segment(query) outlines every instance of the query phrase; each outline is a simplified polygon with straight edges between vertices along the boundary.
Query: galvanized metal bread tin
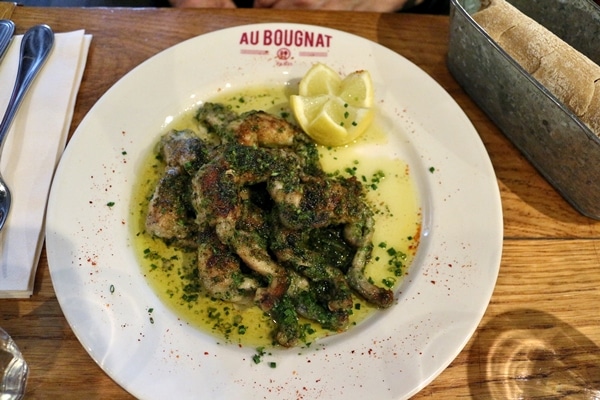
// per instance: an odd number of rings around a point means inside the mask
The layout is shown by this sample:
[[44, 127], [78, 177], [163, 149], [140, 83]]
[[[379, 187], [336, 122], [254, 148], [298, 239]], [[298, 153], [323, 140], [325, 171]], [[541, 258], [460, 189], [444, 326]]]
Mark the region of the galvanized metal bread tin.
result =
[[[520, 66], [503, 50], [488, 35], [470, 16], [481, 8], [482, 0], [451, 0], [450, 27], [448, 66], [451, 73], [464, 89], [534, 166], [561, 194], [579, 212], [591, 218], [600, 219], [600, 138], [577, 118], [572, 112]], [[547, 28], [596, 63], [600, 65], [600, 8], [590, 0], [507, 0], [515, 7]]]

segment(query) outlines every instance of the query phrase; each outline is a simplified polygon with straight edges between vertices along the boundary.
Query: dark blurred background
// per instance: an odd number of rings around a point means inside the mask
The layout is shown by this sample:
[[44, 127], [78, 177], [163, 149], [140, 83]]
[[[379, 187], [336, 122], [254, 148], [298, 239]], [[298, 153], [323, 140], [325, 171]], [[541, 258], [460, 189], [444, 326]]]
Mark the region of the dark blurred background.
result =
[[[19, 4], [31, 6], [73, 7], [170, 7], [169, 0], [14, 0]], [[413, 7], [409, 12], [440, 14], [449, 14], [449, 8], [450, 0], [426, 0], [423, 4]], [[237, 6], [243, 8], [251, 8], [253, 0], [234, 0]]]

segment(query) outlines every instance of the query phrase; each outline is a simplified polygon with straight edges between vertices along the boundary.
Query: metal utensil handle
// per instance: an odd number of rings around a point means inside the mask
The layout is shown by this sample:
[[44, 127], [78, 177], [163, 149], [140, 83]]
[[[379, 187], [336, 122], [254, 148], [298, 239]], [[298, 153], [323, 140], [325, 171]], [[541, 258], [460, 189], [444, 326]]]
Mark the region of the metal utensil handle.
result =
[[29, 29], [24, 35], [21, 42], [19, 67], [18, 68], [15, 86], [12, 93], [7, 110], [0, 125], [0, 150], [14, 117], [23, 99], [26, 92], [40, 69], [43, 65], [51, 51], [54, 41], [54, 34], [50, 27], [46, 25], [38, 25]]
[[0, 20], [0, 61], [1, 61], [5, 53], [8, 48], [14, 33], [15, 27], [14, 23], [9, 20]]

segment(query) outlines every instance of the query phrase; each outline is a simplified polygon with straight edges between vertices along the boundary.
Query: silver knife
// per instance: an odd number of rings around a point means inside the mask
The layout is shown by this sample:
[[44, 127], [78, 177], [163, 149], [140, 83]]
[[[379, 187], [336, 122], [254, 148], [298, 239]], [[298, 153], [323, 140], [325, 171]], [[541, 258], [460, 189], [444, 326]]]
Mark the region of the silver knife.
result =
[[15, 26], [13, 22], [9, 20], [2, 19], [0, 22], [0, 61], [1, 61], [5, 53], [8, 48], [14, 34]]

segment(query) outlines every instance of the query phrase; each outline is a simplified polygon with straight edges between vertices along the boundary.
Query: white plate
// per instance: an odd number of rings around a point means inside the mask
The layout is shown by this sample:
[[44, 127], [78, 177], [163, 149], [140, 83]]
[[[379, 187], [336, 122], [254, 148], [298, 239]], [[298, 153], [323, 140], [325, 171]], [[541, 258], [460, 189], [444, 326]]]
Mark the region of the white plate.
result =
[[[380, 399], [406, 399], [429, 383], [455, 358], [474, 332], [489, 302], [498, 273], [502, 243], [502, 219], [499, 192], [490, 160], [473, 126], [452, 98], [429, 76], [402, 56], [363, 38], [321, 27], [292, 24], [258, 24], [227, 29], [203, 35], [169, 48], [131, 71], [104, 95], [80, 124], [62, 157], [51, 192], [46, 227], [48, 260], [54, 287], [65, 316], [83, 346], [106, 373], [134, 396], [145, 399], [180, 398], [261, 399], [265, 398]], [[256, 349], [214, 343], [216, 339], [184, 323], [160, 302], [141, 274], [131, 244], [128, 209], [133, 184], [142, 159], [171, 118], [226, 89], [261, 83], [285, 83], [299, 79], [315, 61], [322, 61], [345, 74], [358, 69], [369, 69], [374, 80], [380, 121], [390, 132], [390, 149], [409, 164], [422, 201], [423, 225], [420, 246], [409, 276], [402, 284], [396, 305], [349, 332], [329, 338], [308, 349], [275, 351], [258, 364], [251, 362]], [[276, 368], [268, 368], [269, 361], [276, 361]]]

